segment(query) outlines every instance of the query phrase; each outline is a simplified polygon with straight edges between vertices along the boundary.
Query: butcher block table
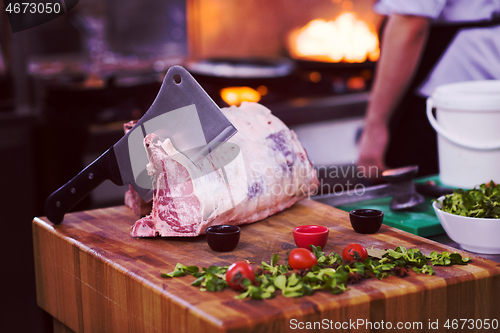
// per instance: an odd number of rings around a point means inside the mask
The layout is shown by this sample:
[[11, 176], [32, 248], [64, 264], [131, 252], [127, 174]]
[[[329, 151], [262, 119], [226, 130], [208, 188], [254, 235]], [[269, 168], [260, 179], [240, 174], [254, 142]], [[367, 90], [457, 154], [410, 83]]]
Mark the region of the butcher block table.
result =
[[451, 332], [453, 321], [460, 328], [466, 320], [474, 319], [477, 327], [466, 332], [481, 331], [477, 326], [500, 321], [500, 264], [460, 251], [462, 255], [471, 257], [473, 261], [467, 266], [435, 267], [435, 275], [415, 274], [412, 270], [409, 276], [402, 278], [393, 276], [383, 280], [372, 278], [349, 286], [349, 290], [337, 296], [324, 291], [300, 298], [286, 298], [278, 293], [275, 298], [264, 300], [234, 299], [238, 292], [229, 289], [219, 292], [204, 292], [190, 285], [195, 279], [190, 276], [167, 279], [160, 274], [173, 271], [176, 263], [206, 267], [213, 265], [223, 266], [245, 259], [258, 265], [263, 261], [269, 262], [273, 253], [278, 253], [283, 264], [287, 251], [295, 247], [292, 232], [295, 226], [310, 224], [326, 225], [330, 230], [329, 240], [324, 252], [341, 252], [345, 245], [355, 241], [365, 246], [386, 249], [398, 246], [417, 247], [425, 254], [435, 251], [456, 251], [451, 248], [385, 225], [374, 235], [359, 235], [351, 229], [348, 213], [310, 200], [303, 200], [286, 210], [259, 222], [242, 227], [240, 243], [234, 251], [226, 253], [213, 252], [206, 243], [204, 235], [194, 238], [159, 238], [139, 239], [129, 236], [130, 226], [137, 220], [131, 209], [124, 206], [67, 214], [62, 225], [53, 225], [45, 217], [33, 219], [33, 227], [38, 305], [54, 317], [56, 332], [196, 332], [275, 332], [296, 331], [307, 327], [328, 331], [393, 331], [398, 327], [406, 327], [413, 331], [447, 331], [445, 325], [447, 321]]

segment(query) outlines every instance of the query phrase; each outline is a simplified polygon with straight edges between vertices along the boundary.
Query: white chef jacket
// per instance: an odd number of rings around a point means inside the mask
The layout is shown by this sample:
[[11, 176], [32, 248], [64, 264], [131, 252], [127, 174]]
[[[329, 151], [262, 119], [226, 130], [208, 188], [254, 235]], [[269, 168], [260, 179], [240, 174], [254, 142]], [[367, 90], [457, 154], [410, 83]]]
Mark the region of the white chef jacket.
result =
[[[500, 26], [481, 28], [471, 28], [460, 30], [451, 43], [426, 80], [418, 89], [418, 93], [425, 97], [430, 96], [436, 87], [444, 84], [462, 81], [494, 79], [500, 79]], [[375, 11], [383, 15], [397, 14], [422, 16], [430, 18], [434, 24], [459, 23], [490, 20], [495, 15], [500, 15], [500, 0], [380, 0], [375, 6]]]

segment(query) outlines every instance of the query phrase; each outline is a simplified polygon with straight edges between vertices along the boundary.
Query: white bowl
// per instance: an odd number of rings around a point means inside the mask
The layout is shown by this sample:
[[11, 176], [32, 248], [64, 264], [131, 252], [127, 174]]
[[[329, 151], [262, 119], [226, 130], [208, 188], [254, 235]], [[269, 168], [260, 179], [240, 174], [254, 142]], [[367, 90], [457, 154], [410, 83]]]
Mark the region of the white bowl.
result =
[[461, 216], [445, 212], [441, 210], [441, 202], [444, 200], [444, 196], [438, 198], [439, 202], [433, 202], [432, 205], [441, 224], [449, 237], [461, 246], [461, 248], [467, 251], [484, 254], [500, 254], [500, 219], [490, 218], [477, 218]]

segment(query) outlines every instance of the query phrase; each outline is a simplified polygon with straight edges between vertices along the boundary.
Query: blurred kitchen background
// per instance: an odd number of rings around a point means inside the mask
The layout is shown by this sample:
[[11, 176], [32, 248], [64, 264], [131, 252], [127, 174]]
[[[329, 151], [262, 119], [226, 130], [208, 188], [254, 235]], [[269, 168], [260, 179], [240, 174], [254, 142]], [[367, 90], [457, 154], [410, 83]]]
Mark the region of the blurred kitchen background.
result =
[[[6, 237], [2, 244], [2, 332], [52, 332], [52, 318], [36, 306], [31, 220], [35, 216], [42, 216], [45, 199], [123, 136], [123, 123], [140, 118], [154, 100], [166, 71], [172, 65], [184, 65], [220, 107], [239, 104], [243, 100], [257, 101], [269, 107], [274, 114], [295, 130], [314, 164], [320, 169], [324, 192], [332, 191], [334, 184], [353, 184], [359, 180], [353, 171], [357, 155], [357, 141], [362, 131], [364, 114], [378, 53], [378, 33], [382, 19], [372, 11], [375, 0], [156, 0], [152, 1], [110, 0], [81, 0], [72, 10], [50, 22], [13, 34], [4, 9], [0, 15], [0, 139], [2, 193], [2, 226]], [[126, 188], [104, 183], [74, 209], [88, 209], [122, 204]], [[337, 177], [327, 177], [328, 170], [332, 170]]]

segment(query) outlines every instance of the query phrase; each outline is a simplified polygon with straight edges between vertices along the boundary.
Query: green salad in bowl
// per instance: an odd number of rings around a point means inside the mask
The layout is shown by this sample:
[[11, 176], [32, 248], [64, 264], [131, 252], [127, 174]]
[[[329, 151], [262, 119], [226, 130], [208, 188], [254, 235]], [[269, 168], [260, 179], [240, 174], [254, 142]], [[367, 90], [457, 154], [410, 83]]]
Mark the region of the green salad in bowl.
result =
[[493, 181], [478, 186], [473, 189], [468, 190], [456, 189], [453, 194], [449, 194], [441, 197], [433, 202], [432, 205], [437, 216], [447, 235], [454, 241], [459, 244], [462, 249], [473, 252], [487, 254], [500, 254], [500, 185], [496, 185]]
[[492, 180], [488, 183], [485, 183], [478, 186], [473, 189], [466, 190], [460, 189], [455, 189], [453, 194], [446, 195], [441, 201], [441, 209], [445, 212], [457, 215], [478, 218], [500, 218], [500, 184], [495, 184]]

